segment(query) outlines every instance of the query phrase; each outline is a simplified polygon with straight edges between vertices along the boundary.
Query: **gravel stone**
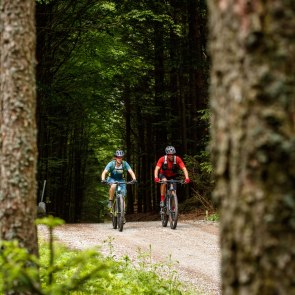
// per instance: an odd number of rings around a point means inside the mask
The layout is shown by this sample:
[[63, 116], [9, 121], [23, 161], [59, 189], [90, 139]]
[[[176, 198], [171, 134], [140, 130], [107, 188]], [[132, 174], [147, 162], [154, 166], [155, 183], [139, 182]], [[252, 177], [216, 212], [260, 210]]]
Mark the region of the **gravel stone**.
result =
[[[176, 230], [170, 229], [169, 225], [165, 228], [161, 226], [161, 221], [128, 222], [128, 217], [122, 233], [113, 229], [110, 222], [93, 224], [86, 223], [80, 224], [67, 224], [57, 227], [54, 231], [54, 238], [73, 249], [81, 249], [93, 248], [99, 246], [101, 253], [107, 256], [111, 255], [116, 259], [127, 256], [135, 263], [138, 261], [139, 253], [151, 253], [152, 262], [159, 263], [168, 261], [170, 257], [178, 274], [179, 280], [191, 284], [203, 294], [210, 295], [214, 295], [221, 294], [219, 232], [219, 228], [218, 223], [201, 220], [191, 220], [179, 221]], [[39, 237], [44, 237], [48, 236], [46, 227], [41, 225], [38, 228]]]

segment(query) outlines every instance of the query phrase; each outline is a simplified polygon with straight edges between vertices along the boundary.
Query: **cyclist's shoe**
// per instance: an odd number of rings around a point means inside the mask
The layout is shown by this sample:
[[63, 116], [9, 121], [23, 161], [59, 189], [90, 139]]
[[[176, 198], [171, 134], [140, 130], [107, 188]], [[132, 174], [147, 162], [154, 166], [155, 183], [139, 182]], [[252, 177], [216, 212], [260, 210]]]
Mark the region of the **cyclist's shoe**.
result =
[[110, 211], [113, 205], [113, 201], [111, 200], [109, 200], [108, 207], [110, 209]]
[[165, 207], [164, 201], [161, 201], [160, 203], [160, 207], [163, 208]]

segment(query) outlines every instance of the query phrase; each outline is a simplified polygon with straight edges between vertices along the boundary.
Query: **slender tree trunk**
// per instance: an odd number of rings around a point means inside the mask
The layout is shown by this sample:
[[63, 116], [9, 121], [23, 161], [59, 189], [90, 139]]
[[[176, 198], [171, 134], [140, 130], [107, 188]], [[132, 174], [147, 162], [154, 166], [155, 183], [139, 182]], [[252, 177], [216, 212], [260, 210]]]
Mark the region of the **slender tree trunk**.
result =
[[194, 0], [189, 0], [187, 7], [188, 11], [187, 11], [189, 23], [189, 30], [188, 34], [189, 50], [189, 94], [187, 99], [188, 109], [188, 138], [190, 139], [188, 142], [188, 151], [192, 150], [196, 153], [198, 153], [204, 149], [204, 138], [207, 133], [201, 121], [201, 115], [198, 111], [206, 109], [208, 102], [208, 87], [205, 74], [206, 66], [205, 56], [203, 53], [203, 48], [205, 48], [204, 39], [202, 35], [201, 27], [202, 25], [201, 6], [199, 2]]
[[155, 78], [155, 87], [154, 85], [155, 93], [155, 106], [157, 114], [156, 113], [155, 119], [157, 124], [162, 123], [161, 129], [158, 126], [155, 128], [156, 146], [157, 151], [161, 150], [162, 152], [163, 147], [166, 143], [167, 137], [167, 132], [165, 127], [166, 121], [165, 105], [164, 96], [165, 85], [164, 78], [164, 45], [163, 41], [164, 37], [163, 32], [163, 26], [160, 22], [155, 22], [154, 27], [154, 33], [155, 53], [154, 66], [155, 70], [154, 74]]
[[[130, 94], [130, 90], [126, 85], [124, 93], [125, 110], [124, 114], [125, 120], [125, 125], [126, 133], [125, 137], [126, 147], [127, 156], [126, 158], [127, 162], [131, 163], [131, 151], [133, 150], [131, 147], [131, 107]], [[128, 213], [133, 213], [133, 209], [134, 199], [132, 187], [128, 186], [127, 189], [128, 194], [127, 195], [127, 207]], [[135, 167], [132, 167], [133, 170], [136, 171]], [[130, 175], [126, 175], [127, 178]]]
[[212, 59], [212, 70], [211, 75], [212, 139], [213, 159], [216, 178], [216, 186], [214, 194], [221, 203], [221, 234], [223, 294], [257, 294], [261, 295], [278, 294], [295, 294], [294, 274], [295, 270], [295, 231], [295, 140], [294, 123], [291, 119], [295, 96], [295, 10], [294, 1], [275, 0], [271, 1], [241, 1], [225, 0], [223, 1], [210, 1], [210, 44]]
[[38, 254], [36, 230], [34, 223], [36, 216], [36, 160], [37, 156], [36, 139], [35, 106], [35, 46], [34, 1], [28, 0], [13, 1], [9, 0], [1, 0], [1, 26], [2, 30], [1, 41], [1, 176], [0, 180], [1, 188], [1, 196], [0, 200], [1, 206], [0, 217], [1, 231], [1, 239], [8, 240], [17, 239], [22, 247], [26, 247], [31, 253]]

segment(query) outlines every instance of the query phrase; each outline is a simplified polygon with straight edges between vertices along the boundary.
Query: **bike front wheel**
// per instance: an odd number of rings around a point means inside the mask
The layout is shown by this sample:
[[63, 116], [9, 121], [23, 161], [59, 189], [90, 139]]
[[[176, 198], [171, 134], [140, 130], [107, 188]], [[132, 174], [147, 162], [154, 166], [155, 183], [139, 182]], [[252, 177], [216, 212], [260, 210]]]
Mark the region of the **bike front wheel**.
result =
[[118, 207], [118, 211], [117, 215], [118, 221], [118, 228], [121, 233], [123, 230], [124, 223], [125, 219], [124, 206], [124, 200], [123, 196], [121, 196], [117, 199]]
[[[163, 227], [167, 227], [168, 222], [168, 218], [169, 218], [167, 213], [168, 207], [167, 208], [168, 202], [165, 201], [165, 207], [161, 208], [160, 215], [161, 213], [161, 222]], [[166, 197], [166, 201], [168, 198], [169, 197]]]
[[178, 217], [178, 201], [176, 193], [174, 195], [173, 194], [169, 200], [170, 203], [168, 209], [169, 207], [169, 221], [171, 229], [176, 229], [177, 225]]
[[163, 208], [163, 212], [161, 212], [161, 219], [162, 225], [163, 227], [167, 227], [168, 221], [168, 215], [166, 213], [166, 209]]
[[117, 217], [116, 208], [117, 204], [116, 204], [117, 202], [115, 201], [112, 207], [112, 211], [111, 213], [112, 217], [112, 221], [113, 229], [117, 229]]

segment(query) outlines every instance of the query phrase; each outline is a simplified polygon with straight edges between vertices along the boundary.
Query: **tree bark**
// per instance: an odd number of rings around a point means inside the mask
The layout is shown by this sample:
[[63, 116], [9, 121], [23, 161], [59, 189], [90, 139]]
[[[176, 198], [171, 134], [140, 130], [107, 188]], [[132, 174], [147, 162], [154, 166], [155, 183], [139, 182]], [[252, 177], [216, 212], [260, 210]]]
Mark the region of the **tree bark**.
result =
[[22, 247], [27, 248], [30, 253], [37, 254], [38, 251], [36, 229], [34, 222], [36, 215], [36, 161], [37, 157], [36, 138], [35, 105], [35, 30], [34, 17], [35, 1], [29, 0], [1, 0], [1, 7], [1, 106], [1, 146], [0, 161], [1, 165], [0, 190], [0, 227], [1, 239], [6, 240], [17, 239]]
[[212, 59], [211, 80], [212, 139], [211, 143], [216, 180], [215, 197], [220, 201], [222, 266], [222, 286], [223, 294], [295, 294], [294, 278], [295, 266], [294, 236], [295, 224], [295, 136], [294, 123], [292, 119], [295, 94], [295, 9], [294, 2], [281, 0], [265, 1], [260, 0], [252, 1], [217, 0], [208, 2], [210, 11], [210, 51]]

